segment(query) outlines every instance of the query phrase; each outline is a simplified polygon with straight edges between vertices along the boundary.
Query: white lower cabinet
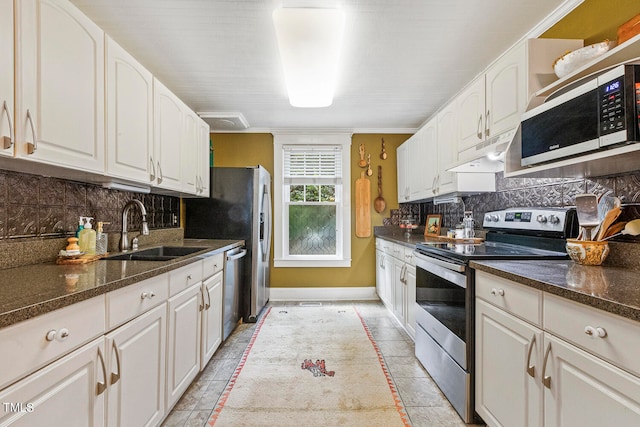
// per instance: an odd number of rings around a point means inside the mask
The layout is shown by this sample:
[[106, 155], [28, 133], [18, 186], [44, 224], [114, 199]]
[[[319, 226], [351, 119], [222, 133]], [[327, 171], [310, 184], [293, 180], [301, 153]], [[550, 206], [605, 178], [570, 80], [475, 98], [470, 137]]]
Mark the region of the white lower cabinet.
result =
[[479, 271], [476, 275], [476, 410], [489, 426], [543, 426], [547, 427], [632, 426], [640, 425], [640, 378], [636, 375], [638, 364], [636, 356], [640, 333], [640, 324], [612, 314], [549, 294]]
[[171, 408], [184, 392], [200, 370], [200, 336], [202, 293], [201, 282], [199, 282], [168, 300], [168, 311], [169, 315], [168, 322], [167, 365], [167, 382], [166, 386], [167, 408]]
[[205, 297], [202, 306], [202, 317], [200, 371], [204, 368], [222, 342], [222, 314], [223, 292], [223, 271], [219, 272], [202, 282], [202, 292]]
[[107, 409], [106, 425], [111, 426], [158, 426], [165, 414], [165, 390], [166, 316], [166, 302], [110, 332], [106, 336]]
[[100, 426], [104, 424], [105, 410], [105, 391], [106, 371], [104, 363], [105, 346], [104, 337], [98, 338], [0, 392], [0, 427], [11, 426], [56, 426], [75, 427]]
[[414, 249], [382, 239], [376, 239], [376, 290], [381, 300], [401, 324], [413, 339], [415, 336], [415, 321], [416, 271], [412, 253]]
[[543, 342], [542, 330], [478, 298], [476, 302], [476, 388], [476, 411], [489, 426], [540, 426], [542, 419], [542, 384], [540, 380]]

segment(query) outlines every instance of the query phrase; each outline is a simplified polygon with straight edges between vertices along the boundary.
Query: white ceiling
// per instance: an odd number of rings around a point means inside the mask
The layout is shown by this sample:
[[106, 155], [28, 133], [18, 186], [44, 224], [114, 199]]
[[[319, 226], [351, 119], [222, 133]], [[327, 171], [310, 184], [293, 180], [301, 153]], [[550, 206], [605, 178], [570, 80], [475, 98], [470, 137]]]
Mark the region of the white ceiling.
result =
[[[168, 0], [70, 0], [135, 57], [190, 107], [196, 112], [241, 113], [249, 124], [248, 132], [290, 129], [346, 129], [358, 132], [412, 132], [493, 60], [567, 0]], [[271, 17], [272, 11], [278, 6], [339, 6], [345, 10], [347, 19], [340, 77], [332, 107], [317, 109], [298, 109], [289, 105]], [[232, 130], [222, 122], [217, 130]]]

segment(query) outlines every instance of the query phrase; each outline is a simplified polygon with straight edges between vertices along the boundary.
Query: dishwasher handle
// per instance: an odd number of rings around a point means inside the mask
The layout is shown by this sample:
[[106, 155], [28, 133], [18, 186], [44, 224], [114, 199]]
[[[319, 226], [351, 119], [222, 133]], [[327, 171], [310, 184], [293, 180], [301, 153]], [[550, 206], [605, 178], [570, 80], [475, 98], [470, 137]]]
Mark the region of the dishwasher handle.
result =
[[245, 249], [243, 249], [239, 251], [231, 254], [229, 254], [226, 256], [226, 260], [229, 261], [236, 260], [242, 258], [247, 255], [247, 250]]

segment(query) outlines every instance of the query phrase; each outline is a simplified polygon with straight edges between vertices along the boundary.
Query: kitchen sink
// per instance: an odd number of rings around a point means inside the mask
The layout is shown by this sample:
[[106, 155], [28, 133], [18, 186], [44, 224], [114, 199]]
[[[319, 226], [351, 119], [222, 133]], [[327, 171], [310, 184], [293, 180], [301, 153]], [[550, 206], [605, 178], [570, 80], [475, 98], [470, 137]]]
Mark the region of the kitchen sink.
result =
[[162, 246], [160, 247], [152, 248], [138, 251], [105, 257], [104, 260], [126, 260], [149, 261], [166, 261], [188, 255], [207, 249], [203, 247], [192, 247], [170, 246]]

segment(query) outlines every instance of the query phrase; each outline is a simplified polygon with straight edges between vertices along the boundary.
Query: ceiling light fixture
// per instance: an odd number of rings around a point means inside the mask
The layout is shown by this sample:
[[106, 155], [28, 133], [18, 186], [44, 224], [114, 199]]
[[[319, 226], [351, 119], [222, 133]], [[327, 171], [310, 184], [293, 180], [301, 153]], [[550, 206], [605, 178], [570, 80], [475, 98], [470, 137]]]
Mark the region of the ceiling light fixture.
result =
[[345, 17], [343, 11], [336, 9], [312, 8], [278, 8], [273, 13], [273, 19], [286, 81], [290, 104], [295, 107], [326, 107], [332, 104], [338, 69], [338, 63], [345, 22]]

